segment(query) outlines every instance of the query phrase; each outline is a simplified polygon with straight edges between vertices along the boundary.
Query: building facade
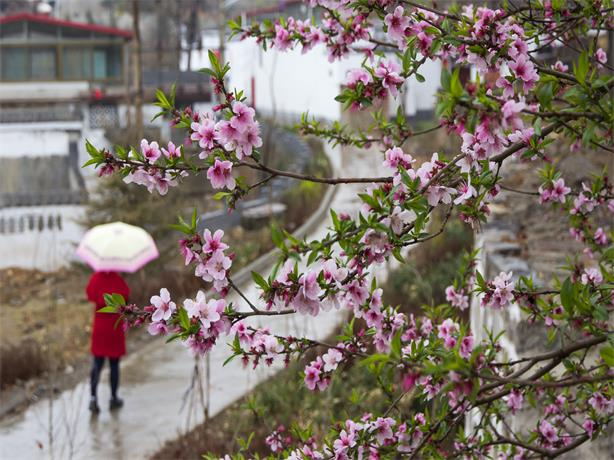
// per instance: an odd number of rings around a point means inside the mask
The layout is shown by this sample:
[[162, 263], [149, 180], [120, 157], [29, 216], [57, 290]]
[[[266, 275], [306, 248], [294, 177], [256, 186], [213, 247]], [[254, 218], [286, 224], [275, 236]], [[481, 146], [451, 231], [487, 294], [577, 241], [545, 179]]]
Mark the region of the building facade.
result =
[[0, 18], [0, 268], [11, 266], [52, 270], [73, 260], [74, 245], [83, 233], [78, 221], [82, 218], [92, 176], [80, 168], [87, 156], [84, 146], [86, 139], [106, 146], [105, 130], [119, 126], [121, 105], [126, 92], [130, 31], [91, 24], [61, 20], [50, 16], [30, 13], [20, 13]]

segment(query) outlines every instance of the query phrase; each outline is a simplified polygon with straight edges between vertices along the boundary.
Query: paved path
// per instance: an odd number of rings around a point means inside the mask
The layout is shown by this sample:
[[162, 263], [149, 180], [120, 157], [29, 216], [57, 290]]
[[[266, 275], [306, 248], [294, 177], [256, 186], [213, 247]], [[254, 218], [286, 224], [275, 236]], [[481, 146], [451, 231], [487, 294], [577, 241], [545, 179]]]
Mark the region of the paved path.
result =
[[[92, 418], [87, 409], [88, 399], [88, 382], [84, 381], [50, 401], [46, 399], [32, 405], [23, 413], [0, 422], [0, 459], [7, 460], [49, 459], [145, 459], [167, 441], [202, 421], [204, 417], [198, 383], [190, 392], [195, 363], [180, 342], [166, 343], [159, 339], [124, 360], [121, 370], [121, 394], [126, 403], [123, 409], [111, 415], [105, 403], [99, 416]], [[210, 358], [210, 414], [214, 415], [238, 399], [277, 369], [255, 370], [243, 369], [238, 359], [223, 367], [222, 364], [228, 356], [228, 347], [221, 344], [214, 348]], [[315, 318], [295, 315], [259, 320], [277, 333], [288, 333], [322, 339], [330, 335], [340, 318], [341, 312], [333, 311]], [[379, 154], [363, 152], [345, 154], [340, 170], [342, 175], [381, 175]], [[355, 215], [360, 207], [355, 188], [343, 186], [334, 197], [332, 208]], [[99, 390], [99, 399], [103, 404], [108, 400], [109, 392], [107, 383], [108, 375], [104, 372]], [[324, 235], [329, 223], [327, 218], [308, 238], [315, 238]], [[257, 298], [253, 288], [247, 288], [246, 293], [251, 299]], [[199, 363], [200, 375], [203, 375], [203, 364]]]

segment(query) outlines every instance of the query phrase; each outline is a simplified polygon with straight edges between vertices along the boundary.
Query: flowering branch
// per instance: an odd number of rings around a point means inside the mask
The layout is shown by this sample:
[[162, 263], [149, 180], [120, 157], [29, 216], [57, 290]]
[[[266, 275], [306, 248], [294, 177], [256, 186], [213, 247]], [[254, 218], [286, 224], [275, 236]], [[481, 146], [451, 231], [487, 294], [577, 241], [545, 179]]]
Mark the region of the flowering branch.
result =
[[[384, 396], [385, 410], [335, 423], [317, 440], [287, 442], [278, 429], [266, 439], [274, 454], [290, 458], [473, 457], [527, 458], [529, 454], [555, 458], [606, 432], [614, 413], [614, 352], [611, 327], [614, 274], [613, 234], [609, 217], [614, 211], [613, 188], [606, 169], [572, 189], [556, 166], [561, 158], [590, 145], [612, 152], [612, 79], [605, 52], [596, 45], [599, 32], [612, 29], [609, 3], [584, 0], [507, 5], [499, 9], [450, 6], [447, 10], [402, 0], [307, 0], [321, 18], [320, 22], [286, 18], [244, 25], [238, 20], [229, 23], [234, 34], [280, 52], [324, 46], [331, 62], [355, 53], [362, 55], [360, 67], [349, 70], [336, 100], [348, 111], [362, 111], [386, 100], [399, 98], [408, 79], [422, 83], [424, 64], [433, 60], [443, 69], [434, 126], [415, 132], [400, 109], [395, 116], [375, 111], [370, 127], [354, 132], [339, 122], [326, 126], [303, 115], [297, 131], [322, 138], [333, 144], [379, 152], [385, 174], [372, 177], [322, 177], [272, 168], [261, 161], [262, 138], [255, 110], [247, 105], [243, 92], [225, 87], [230, 66], [210, 54], [211, 67], [202, 71], [210, 77], [220, 102], [209, 114], [176, 107], [174, 94], [157, 93], [161, 114], [190, 138], [182, 147], [143, 140], [139, 148], [118, 148], [114, 153], [87, 145], [91, 164], [99, 168], [100, 175], [120, 174], [127, 180], [164, 194], [188, 175], [202, 174], [230, 205], [277, 177], [334, 185], [365, 184], [358, 196], [362, 207], [354, 216], [332, 210], [329, 233], [310, 242], [275, 228], [271, 234], [281, 256], [271, 273], [252, 273], [259, 299], [250, 299], [232, 279], [233, 258], [221, 230], [198, 232], [196, 213], [190, 222], [181, 220], [175, 228], [185, 234], [179, 245], [186, 264], [210, 291], [176, 304], [164, 288], [145, 307], [118, 304], [108, 307], [123, 314], [132, 326], [147, 324], [150, 333], [183, 341], [194, 355], [203, 355], [225, 336], [230, 337], [232, 356], [253, 367], [298, 359], [307, 350], [318, 354], [304, 367], [303, 379], [308, 390], [323, 392], [358, 359], [373, 374]], [[541, 281], [504, 272], [492, 277], [476, 269], [475, 252], [466, 259], [446, 292], [444, 305], [424, 306], [420, 315], [408, 315], [401, 306], [386, 305], [374, 271], [392, 257], [405, 264], [403, 248], [437, 238], [456, 217], [474, 229], [486, 222], [494, 199], [503, 190], [539, 197], [539, 205], [551, 207], [567, 217], [570, 235], [582, 246], [560, 277]], [[486, 328], [486, 339], [478, 340], [465, 317], [473, 295], [472, 307], [500, 317], [515, 316], [544, 330], [554, 350], [508, 361], [503, 354], [501, 336]], [[335, 344], [283, 335], [250, 325], [251, 318], [293, 314], [315, 316], [332, 309], [345, 309], [350, 318]], [[448, 155], [428, 151], [429, 157], [402, 149], [409, 139], [441, 129], [459, 141], [460, 149]], [[508, 187], [506, 164], [526, 161], [539, 175], [541, 183], [537, 192]], [[542, 63], [539, 52], [558, 41], [574, 52], [565, 62]], [[535, 413], [536, 425], [514, 429], [511, 421], [521, 409]], [[251, 185], [236, 172], [248, 168], [267, 175]], [[233, 289], [250, 310], [242, 312], [225, 296]], [[460, 66], [472, 67], [477, 77], [466, 83], [460, 80]], [[422, 412], [405, 408], [407, 394]]]

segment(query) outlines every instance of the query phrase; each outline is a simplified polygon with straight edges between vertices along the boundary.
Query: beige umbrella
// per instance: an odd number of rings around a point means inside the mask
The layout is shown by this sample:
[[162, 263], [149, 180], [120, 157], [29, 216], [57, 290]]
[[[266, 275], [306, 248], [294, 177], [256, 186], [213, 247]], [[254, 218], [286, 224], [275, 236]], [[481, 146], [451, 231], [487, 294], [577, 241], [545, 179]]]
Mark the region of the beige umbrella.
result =
[[87, 262], [90, 267], [97, 271], [107, 271], [134, 272], [159, 256], [159, 252], [153, 239], [149, 233], [142, 228], [120, 222], [114, 222], [108, 224], [98, 225], [89, 230], [82, 239], [77, 249], [77, 255]]

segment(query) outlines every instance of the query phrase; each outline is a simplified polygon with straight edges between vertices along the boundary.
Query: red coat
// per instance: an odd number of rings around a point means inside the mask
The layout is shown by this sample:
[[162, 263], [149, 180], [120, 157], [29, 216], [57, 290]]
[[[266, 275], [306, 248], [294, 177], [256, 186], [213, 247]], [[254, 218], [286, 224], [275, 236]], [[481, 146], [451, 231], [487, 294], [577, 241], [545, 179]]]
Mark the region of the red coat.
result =
[[96, 272], [91, 277], [87, 286], [86, 291], [88, 299], [95, 303], [95, 307], [91, 340], [91, 351], [94, 356], [116, 358], [123, 356], [126, 352], [125, 338], [123, 325], [121, 321], [117, 323], [120, 315], [116, 313], [100, 313], [96, 311], [105, 306], [104, 294], [112, 294], [114, 293], [121, 294], [127, 302], [130, 295], [130, 290], [128, 286], [121, 276], [115, 272]]

